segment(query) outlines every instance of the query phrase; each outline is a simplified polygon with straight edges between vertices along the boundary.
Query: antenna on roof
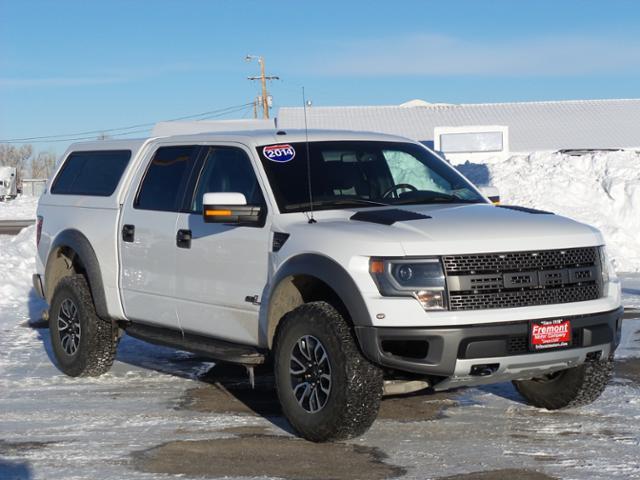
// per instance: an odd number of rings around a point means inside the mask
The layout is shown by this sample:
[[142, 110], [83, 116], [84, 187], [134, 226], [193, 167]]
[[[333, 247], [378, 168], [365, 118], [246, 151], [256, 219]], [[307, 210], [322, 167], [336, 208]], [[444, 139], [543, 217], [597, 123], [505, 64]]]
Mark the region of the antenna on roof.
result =
[[304, 86], [303, 85], [302, 90], [303, 109], [304, 115], [305, 136], [306, 150], [307, 170], [307, 174], [309, 197], [309, 218], [308, 223], [312, 224], [318, 222], [314, 219], [313, 210], [313, 196], [312, 192], [311, 169], [310, 151], [309, 142], [308, 132], [307, 115], [307, 105]]

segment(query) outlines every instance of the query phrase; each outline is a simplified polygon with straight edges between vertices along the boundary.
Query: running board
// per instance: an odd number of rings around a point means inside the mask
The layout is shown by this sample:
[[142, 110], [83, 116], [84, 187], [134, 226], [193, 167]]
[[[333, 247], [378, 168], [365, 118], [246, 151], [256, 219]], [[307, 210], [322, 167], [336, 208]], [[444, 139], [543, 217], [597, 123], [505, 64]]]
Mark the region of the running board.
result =
[[256, 365], [264, 363], [265, 359], [264, 352], [255, 347], [225, 341], [209, 337], [181, 331], [138, 323], [132, 323], [124, 327], [127, 334], [150, 343], [180, 349], [221, 361], [247, 365]]

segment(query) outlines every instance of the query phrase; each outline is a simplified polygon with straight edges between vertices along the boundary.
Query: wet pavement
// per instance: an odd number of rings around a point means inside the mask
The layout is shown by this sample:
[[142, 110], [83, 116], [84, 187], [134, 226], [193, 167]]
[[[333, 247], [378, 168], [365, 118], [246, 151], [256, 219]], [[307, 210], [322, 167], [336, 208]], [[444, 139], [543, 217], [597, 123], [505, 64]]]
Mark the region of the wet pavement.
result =
[[267, 477], [307, 480], [334, 479], [355, 480], [365, 478], [369, 480], [396, 478], [405, 474], [406, 469], [386, 463], [386, 455], [378, 448], [344, 443], [314, 444], [300, 439], [276, 435], [268, 435], [252, 433], [240, 433], [236, 430], [225, 430], [221, 432], [234, 435], [229, 438], [193, 441], [175, 441], [141, 452], [133, 453], [134, 467], [141, 471], [159, 474], [175, 474], [213, 478], [228, 477], [249, 477], [257, 474]]

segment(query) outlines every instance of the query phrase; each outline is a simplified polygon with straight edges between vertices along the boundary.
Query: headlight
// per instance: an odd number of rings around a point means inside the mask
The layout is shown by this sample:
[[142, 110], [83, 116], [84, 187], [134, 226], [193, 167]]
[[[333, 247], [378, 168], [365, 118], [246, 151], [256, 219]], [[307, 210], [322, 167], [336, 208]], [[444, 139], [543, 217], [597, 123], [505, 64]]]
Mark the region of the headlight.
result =
[[412, 296], [417, 299], [425, 310], [442, 310], [446, 308], [445, 276], [439, 258], [417, 259], [413, 260], [403, 259], [391, 259], [371, 258], [370, 263], [370, 272], [381, 294], [387, 296]]

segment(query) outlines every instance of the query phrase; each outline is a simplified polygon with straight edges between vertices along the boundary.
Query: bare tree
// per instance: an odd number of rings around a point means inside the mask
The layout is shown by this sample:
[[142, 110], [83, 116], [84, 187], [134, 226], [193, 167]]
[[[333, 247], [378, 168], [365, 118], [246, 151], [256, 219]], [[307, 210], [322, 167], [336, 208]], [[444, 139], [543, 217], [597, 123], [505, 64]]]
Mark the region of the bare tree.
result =
[[31, 177], [37, 179], [46, 179], [50, 177], [54, 170], [56, 161], [56, 157], [54, 153], [50, 152], [39, 152], [31, 161]]

